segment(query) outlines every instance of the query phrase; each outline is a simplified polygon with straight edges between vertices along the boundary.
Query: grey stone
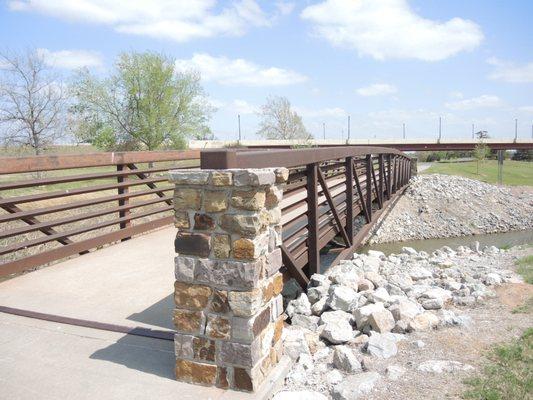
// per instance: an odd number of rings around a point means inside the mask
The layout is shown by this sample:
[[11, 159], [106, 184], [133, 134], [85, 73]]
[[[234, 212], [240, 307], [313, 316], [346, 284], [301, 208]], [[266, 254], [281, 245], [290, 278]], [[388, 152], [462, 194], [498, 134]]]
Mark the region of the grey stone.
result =
[[178, 170], [169, 170], [169, 181], [176, 184], [181, 185], [204, 185], [207, 183], [209, 176], [209, 171], [200, 171], [188, 170], [184, 171]]
[[298, 326], [312, 331], [316, 331], [318, 327], [318, 325], [320, 318], [317, 316], [310, 316], [299, 314], [294, 314], [292, 318], [291, 319], [291, 324], [294, 326]]
[[416, 303], [406, 298], [398, 300], [387, 309], [391, 312], [396, 321], [403, 320], [408, 320], [413, 318], [422, 312], [420, 306]]
[[319, 285], [321, 286], [310, 287], [307, 292], [308, 298], [311, 304], [313, 304], [320, 300], [322, 298], [328, 295], [329, 286], [325, 285]]
[[263, 225], [258, 215], [223, 214], [220, 220], [220, 225], [226, 232], [233, 233], [247, 237], [254, 237], [258, 235], [263, 229]]
[[377, 303], [373, 304], [369, 304], [359, 308], [355, 309], [353, 313], [355, 320], [357, 329], [361, 329], [365, 327], [368, 323], [368, 319], [371, 314], [378, 311], [384, 310], [384, 306], [383, 303]]
[[343, 320], [347, 322], [352, 323], [354, 319], [352, 314], [349, 313], [341, 310], [337, 310], [333, 311], [327, 311], [321, 314], [320, 320], [320, 324], [326, 324], [332, 322], [336, 322], [340, 320]]
[[502, 279], [501, 276], [495, 273], [488, 273], [484, 279], [484, 283], [487, 285], [499, 285], [502, 283]]
[[364, 372], [362, 373], [348, 376], [339, 384], [332, 388], [331, 395], [334, 400], [354, 400], [361, 399], [365, 395], [371, 392], [375, 385], [380, 379], [380, 375], [376, 372]]
[[358, 297], [356, 291], [351, 288], [345, 286], [333, 285], [330, 289], [328, 299], [326, 303], [331, 309], [336, 310], [350, 311], [353, 307], [354, 302], [356, 301]]
[[389, 336], [377, 333], [373, 333], [369, 338], [366, 347], [366, 351], [370, 354], [377, 357], [382, 358], [389, 358], [397, 354], [398, 349], [397, 348], [396, 341]]
[[351, 340], [354, 336], [353, 331], [351, 325], [347, 321], [343, 320], [339, 320], [325, 324], [320, 336], [328, 341], [333, 344], [340, 344], [345, 343]]
[[215, 284], [221, 286], [226, 286], [235, 289], [251, 289], [257, 286], [260, 278], [261, 264], [261, 260], [245, 262], [231, 261], [217, 261], [199, 258], [197, 262], [195, 270], [195, 280], [199, 283], [206, 283]]
[[459, 371], [467, 371], [475, 369], [470, 365], [461, 363], [456, 361], [444, 360], [429, 360], [420, 364], [417, 369], [422, 372], [439, 374], [444, 373], [449, 373]]
[[297, 360], [301, 354], [310, 354], [310, 350], [307, 342], [305, 336], [304, 331], [300, 328], [295, 329], [294, 326], [283, 330], [283, 334], [284, 354], [289, 356], [293, 360]]
[[422, 307], [427, 310], [434, 310], [441, 309], [443, 306], [443, 300], [440, 298], [437, 298], [433, 299], [429, 299], [422, 301]]
[[362, 370], [361, 364], [350, 348], [346, 346], [336, 346], [334, 351], [333, 358], [333, 363], [336, 368], [340, 370], [344, 371], [348, 373], [354, 373]]
[[276, 176], [273, 170], [265, 169], [245, 169], [241, 170], [235, 170], [233, 173], [234, 186], [260, 186], [274, 184], [276, 181]]
[[301, 293], [298, 298], [290, 301], [287, 306], [286, 311], [287, 315], [291, 318], [296, 314], [300, 314], [308, 316], [312, 315], [311, 314], [311, 305], [305, 293]]
[[258, 362], [261, 357], [261, 350], [260, 341], [256, 340], [251, 344], [243, 344], [231, 342], [221, 341], [218, 342], [218, 349], [217, 360], [220, 360], [222, 363], [236, 365], [244, 367], [252, 367]]
[[326, 303], [328, 298], [324, 297], [322, 298], [312, 305], [311, 310], [313, 315], [319, 316], [328, 308]]
[[193, 359], [194, 355], [193, 344], [194, 336], [178, 333], [174, 333], [174, 341], [175, 353], [176, 357], [187, 359]]
[[175, 256], [175, 278], [177, 281], [190, 283], [194, 281], [195, 268], [197, 263], [197, 259], [192, 257], [180, 256]]

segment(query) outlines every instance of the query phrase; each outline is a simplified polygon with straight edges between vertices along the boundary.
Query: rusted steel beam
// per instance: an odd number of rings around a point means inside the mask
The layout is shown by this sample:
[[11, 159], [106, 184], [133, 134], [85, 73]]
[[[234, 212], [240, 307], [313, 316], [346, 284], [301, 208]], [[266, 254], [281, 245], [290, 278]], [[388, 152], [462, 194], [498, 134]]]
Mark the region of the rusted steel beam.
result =
[[384, 168], [384, 158], [383, 154], [379, 154], [378, 158], [379, 168], [379, 194], [381, 199], [381, 203], [383, 207], [384, 201], [384, 173], [385, 175]]
[[131, 163], [142, 163], [168, 161], [176, 161], [198, 159], [200, 158], [200, 150], [180, 150], [178, 151], [149, 151], [127, 152], [115, 152], [84, 154], [50, 155], [19, 157], [0, 157], [0, 174], [6, 174], [56, 170], [78, 168], [119, 165]]
[[[144, 180], [146, 181], [146, 185], [150, 188], [153, 189], [157, 189], [157, 186], [153, 183], [148, 181], [149, 177], [150, 176], [146, 173], [141, 171], [135, 173], [135, 174], [139, 179]], [[137, 171], [138, 169], [135, 164], [127, 164], [128, 168], [133, 171]], [[164, 197], [164, 194], [160, 191], [155, 191], [156, 195], [160, 197]], [[167, 200], [166, 203], [170, 205], [172, 204], [172, 200]]]
[[173, 221], [173, 216], [169, 216], [136, 225], [126, 229], [118, 230], [92, 238], [80, 241], [57, 248], [9, 262], [0, 265], [0, 276], [4, 276], [28, 270], [44, 264], [64, 258], [120, 240], [125, 237], [132, 236], [171, 224]]
[[371, 185], [372, 177], [372, 171], [371, 173], [372, 165], [372, 159], [371, 154], [367, 154], [366, 157], [366, 183], [367, 181], [366, 190], [366, 206], [370, 222], [372, 220], [372, 183]]
[[281, 248], [283, 265], [287, 268], [292, 277], [294, 277], [299, 284], [302, 288], [306, 288], [309, 281], [308, 277], [304, 273], [301, 268], [297, 268], [295, 261], [290, 252], [283, 243], [280, 247]]
[[345, 162], [346, 196], [346, 228], [347, 234], [350, 240], [350, 245], [352, 245], [353, 238], [354, 234], [354, 215], [353, 211], [354, 205], [354, 190], [353, 163], [353, 157], [346, 157]]
[[328, 187], [325, 181], [322, 171], [317, 167], [319, 181], [323, 191], [326, 197], [327, 202], [335, 220], [339, 232], [342, 236], [345, 243], [346, 247], [349, 247], [351, 241], [345, 230], [343, 225], [340, 220], [338, 212], [333, 201]]
[[355, 165], [353, 165], [354, 174], [354, 178], [356, 185], [357, 190], [361, 205], [362, 208], [367, 222], [368, 224], [371, 220], [371, 218], [367, 208], [367, 206], [365, 198], [364, 198], [359, 179], [359, 177], [355, 168]]
[[374, 187], [378, 203], [380, 209], [381, 207], [382, 209], [383, 204], [380, 191], [379, 190], [378, 183], [376, 177], [375, 171], [374, 169], [373, 162], [371, 162], [370, 165], [371, 174]]
[[[126, 218], [130, 213], [130, 209], [124, 209], [123, 207], [128, 205], [130, 199], [126, 197], [118, 200], [119, 211], [118, 214], [119, 218], [122, 222], [121, 221], [119, 225], [121, 230], [127, 228], [131, 226], [131, 221]], [[129, 193], [129, 187], [121, 187], [117, 188], [119, 196]], [[117, 167], [117, 172], [121, 172], [125, 169], [128, 169], [127, 165], [119, 164]], [[117, 183], [121, 185], [124, 181], [124, 176], [117, 176]], [[130, 237], [126, 237], [121, 240], [124, 241], [130, 239]]]
[[308, 220], [308, 239], [307, 237], [308, 244], [309, 274], [320, 273], [320, 260], [318, 242], [319, 233], [318, 218], [318, 165], [314, 163], [307, 165], [307, 200], [308, 208], [307, 212]]

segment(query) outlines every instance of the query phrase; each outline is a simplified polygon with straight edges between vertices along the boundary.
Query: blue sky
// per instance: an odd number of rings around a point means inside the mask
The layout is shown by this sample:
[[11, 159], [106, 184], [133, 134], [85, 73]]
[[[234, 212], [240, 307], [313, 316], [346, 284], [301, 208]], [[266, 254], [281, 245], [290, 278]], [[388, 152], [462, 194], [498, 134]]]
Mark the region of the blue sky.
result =
[[326, 138], [347, 138], [347, 116], [351, 115], [351, 138], [399, 138], [402, 134], [402, 123], [406, 124], [407, 138], [436, 137], [439, 115], [443, 120], [443, 138], [470, 137], [471, 127], [487, 130], [492, 137], [514, 137], [514, 118], [519, 120], [519, 137], [531, 138], [533, 119], [533, 28], [530, 21], [533, 11], [533, 1], [383, 0], [270, 1], [163, 0], [158, 2], [117, 0], [15, 0], [2, 3], [0, 11], [0, 48], [14, 50], [37, 48], [53, 66], [67, 75], [74, 69], [86, 65], [99, 74], [107, 74], [118, 52], [131, 50], [163, 52], [177, 59], [178, 68], [197, 68], [202, 74], [204, 87], [217, 110], [211, 121], [212, 130], [219, 139], [235, 139], [237, 134], [237, 114], [241, 114], [243, 135], [247, 139], [255, 139], [258, 119], [256, 111], [269, 95], [286, 96], [301, 115], [308, 130], [316, 137], [322, 137], [322, 123], [326, 124]]

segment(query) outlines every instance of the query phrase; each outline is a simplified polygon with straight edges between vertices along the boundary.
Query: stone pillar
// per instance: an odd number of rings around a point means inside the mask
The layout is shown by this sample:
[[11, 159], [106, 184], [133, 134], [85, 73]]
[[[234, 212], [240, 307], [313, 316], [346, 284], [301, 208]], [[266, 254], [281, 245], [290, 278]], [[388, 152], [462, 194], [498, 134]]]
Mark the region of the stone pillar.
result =
[[282, 291], [283, 280], [279, 269], [281, 265], [281, 209], [279, 204], [282, 197], [280, 185], [289, 177], [287, 168], [272, 169], [206, 170], [178, 170], [170, 172], [170, 181], [175, 184], [174, 204], [175, 212], [175, 225], [178, 230], [175, 240], [175, 306], [173, 317], [175, 328], [176, 379], [192, 383], [248, 391], [256, 390], [282, 355]]

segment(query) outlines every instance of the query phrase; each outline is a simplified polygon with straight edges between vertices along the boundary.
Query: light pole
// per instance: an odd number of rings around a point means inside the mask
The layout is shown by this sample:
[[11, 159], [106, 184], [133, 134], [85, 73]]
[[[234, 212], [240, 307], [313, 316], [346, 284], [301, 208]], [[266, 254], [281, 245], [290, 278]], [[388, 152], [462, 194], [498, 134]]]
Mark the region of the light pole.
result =
[[241, 127], [240, 114], [238, 114], [238, 131], [239, 141], [241, 141]]
[[518, 132], [517, 125], [517, 119], [515, 119], [515, 137], [514, 139], [516, 142], [517, 138], [517, 130]]
[[442, 131], [441, 117], [439, 117], [439, 135], [438, 140], [440, 143]]
[[323, 138], [325, 141], [326, 137], [325, 123], [323, 123]]
[[474, 130], [474, 124], [472, 124], [472, 139], [474, 139], [474, 133], [475, 135]]
[[405, 123], [402, 124], [403, 132], [403, 139], [406, 139], [406, 136]]
[[351, 134], [350, 127], [350, 115], [348, 115], [348, 128], [347, 133], [348, 131], [347, 138], [349, 141], [350, 139]]

